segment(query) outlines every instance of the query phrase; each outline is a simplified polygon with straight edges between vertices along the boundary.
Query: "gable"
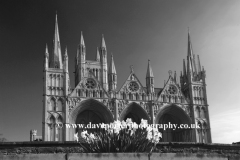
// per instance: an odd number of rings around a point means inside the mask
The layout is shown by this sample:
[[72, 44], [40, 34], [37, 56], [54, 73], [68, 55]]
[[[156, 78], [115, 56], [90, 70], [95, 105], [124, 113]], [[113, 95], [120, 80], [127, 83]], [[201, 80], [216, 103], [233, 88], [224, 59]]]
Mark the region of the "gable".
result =
[[100, 82], [97, 79], [92, 72], [88, 72], [91, 73], [86, 77], [82, 78], [82, 79], [75, 88], [69, 96], [72, 97], [85, 97], [106, 98], [110, 96], [108, 94], [102, 86]]
[[130, 73], [129, 77], [127, 79], [119, 90], [118, 93], [120, 92], [129, 93], [133, 93], [146, 94], [146, 90], [142, 85], [141, 83], [137, 77], [134, 73]]
[[179, 86], [174, 80], [172, 76], [169, 76], [169, 78], [165, 85], [164, 84], [164, 88], [161, 91], [158, 98], [157, 97], [157, 101], [162, 102], [179, 103], [188, 103], [188, 100], [186, 99]]

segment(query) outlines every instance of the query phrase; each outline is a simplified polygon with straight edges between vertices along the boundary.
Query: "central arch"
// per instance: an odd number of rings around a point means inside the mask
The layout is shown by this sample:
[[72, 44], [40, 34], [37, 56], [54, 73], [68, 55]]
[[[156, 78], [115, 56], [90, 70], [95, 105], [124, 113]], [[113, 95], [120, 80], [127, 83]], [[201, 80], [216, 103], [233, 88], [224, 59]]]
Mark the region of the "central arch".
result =
[[174, 130], [173, 128], [168, 128], [164, 130], [165, 129], [161, 128], [159, 129], [162, 133], [162, 137], [161, 141], [164, 142], [187, 142], [191, 141], [191, 129], [189, 128], [177, 128], [181, 125], [179, 124], [187, 124], [190, 128], [191, 124], [191, 119], [181, 107], [174, 105], [169, 105], [162, 107], [158, 113], [155, 119], [155, 123], [164, 125], [165, 124], [173, 124], [177, 124], [178, 127]]
[[[109, 109], [103, 104], [100, 102], [96, 100], [92, 99], [88, 99], [88, 100], [83, 101], [74, 109], [70, 115], [70, 119], [69, 120], [71, 124], [85, 124], [85, 126], [88, 124], [94, 124], [105, 123], [107, 124], [114, 121], [113, 116]], [[78, 128], [76, 129], [71, 129], [70, 134], [70, 139], [73, 140], [73, 135], [78, 132], [80, 134], [81, 131], [86, 129]], [[88, 129], [90, 131], [96, 130], [94, 129]]]
[[122, 111], [122, 113], [120, 115], [119, 120], [122, 121], [122, 120], [126, 121], [127, 118], [131, 118], [133, 122], [137, 122], [135, 123], [139, 124], [141, 123], [141, 119], [149, 120], [147, 121], [150, 122], [150, 121], [149, 117], [146, 111], [138, 104], [134, 102], [130, 104]]

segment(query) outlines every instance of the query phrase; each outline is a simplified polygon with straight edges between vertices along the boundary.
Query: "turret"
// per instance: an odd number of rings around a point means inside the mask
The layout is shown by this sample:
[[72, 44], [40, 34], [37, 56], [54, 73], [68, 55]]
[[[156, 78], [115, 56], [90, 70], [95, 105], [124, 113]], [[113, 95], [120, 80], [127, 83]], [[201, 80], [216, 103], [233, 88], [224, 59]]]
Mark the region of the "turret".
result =
[[82, 77], [86, 76], [85, 75], [85, 69], [86, 53], [86, 48], [82, 32], [81, 33], [80, 42], [78, 46], [75, 65], [75, 86], [81, 81]]
[[102, 85], [105, 90], [108, 90], [108, 73], [107, 68], [108, 70], [107, 63], [107, 50], [103, 34], [102, 37], [100, 48], [99, 47], [100, 53], [100, 60], [102, 73], [102, 77], [101, 79]]
[[31, 143], [33, 141], [35, 141], [37, 134], [37, 130], [30, 130], [30, 139]]
[[147, 93], [149, 94], [154, 93], [154, 77], [152, 69], [150, 62], [150, 60], [148, 60], [148, 65], [146, 77], [146, 83]]
[[49, 56], [48, 47], [46, 43], [46, 46], [44, 58], [44, 69], [47, 70], [49, 66]]
[[59, 31], [58, 27], [57, 14], [56, 16], [55, 27], [55, 31], [53, 41], [53, 48], [51, 56], [50, 64], [50, 68], [56, 68], [60, 69], [64, 68], [62, 66], [62, 59], [61, 48], [60, 44]]
[[102, 63], [107, 63], [107, 50], [104, 38], [104, 35], [102, 35], [101, 45], [100, 46], [101, 60]]
[[114, 62], [113, 56], [111, 53], [111, 59], [109, 67], [108, 75], [109, 87], [109, 91], [113, 91], [116, 90], [117, 86], [117, 75]]
[[64, 57], [64, 64], [63, 69], [64, 67], [65, 72], [68, 72], [68, 57], [67, 48], [66, 46]]
[[177, 85], [178, 83], [177, 74], [175, 70], [174, 75], [174, 80]]
[[100, 61], [100, 56], [98, 47], [97, 46], [96, 53], [96, 61], [100, 62], [98, 61]]

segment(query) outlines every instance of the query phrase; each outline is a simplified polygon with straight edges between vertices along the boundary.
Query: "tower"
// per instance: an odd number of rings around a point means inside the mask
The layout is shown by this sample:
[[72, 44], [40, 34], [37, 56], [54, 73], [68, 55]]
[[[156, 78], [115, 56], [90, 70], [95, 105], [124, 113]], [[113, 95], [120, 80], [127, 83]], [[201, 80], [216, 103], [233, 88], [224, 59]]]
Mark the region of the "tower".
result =
[[35, 141], [37, 134], [37, 130], [30, 130], [30, 139], [31, 143], [33, 141]]
[[61, 50], [58, 25], [57, 15], [56, 14], [55, 29], [53, 41], [53, 47], [52, 52], [49, 57], [48, 48], [47, 44], [44, 57], [44, 76], [43, 105], [43, 118], [42, 133], [44, 141], [60, 141], [64, 140], [63, 134], [63, 130], [55, 127], [56, 123], [63, 123], [63, 117], [65, 117], [65, 113], [64, 109], [66, 109], [65, 105], [65, 99], [68, 94], [68, 90], [69, 86], [68, 81], [69, 81], [68, 70], [68, 59], [67, 52], [65, 52], [64, 59], [64, 63], [63, 65]]
[[183, 72], [184, 74], [180, 77], [181, 81], [181, 87], [182, 91], [187, 99], [188, 99], [192, 112], [191, 113], [192, 118], [192, 122], [199, 124], [200, 128], [194, 130], [195, 134], [194, 138], [196, 142], [212, 142], [211, 137], [211, 133], [209, 115], [207, 98], [206, 89], [206, 73], [204, 69], [201, 69], [200, 59], [198, 54], [198, 64], [196, 64], [195, 56], [193, 53], [193, 51], [190, 37], [190, 33], [188, 31], [188, 43], [187, 64], [187, 70], [186, 72], [185, 60], [183, 60]]

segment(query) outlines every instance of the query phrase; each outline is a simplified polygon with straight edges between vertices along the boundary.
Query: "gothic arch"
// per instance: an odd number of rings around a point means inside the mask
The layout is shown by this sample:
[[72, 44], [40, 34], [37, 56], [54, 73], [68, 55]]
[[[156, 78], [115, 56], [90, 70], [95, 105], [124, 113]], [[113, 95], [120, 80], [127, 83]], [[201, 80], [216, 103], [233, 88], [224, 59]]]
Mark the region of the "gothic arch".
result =
[[[169, 126], [169, 123], [173, 124], [177, 124], [177, 126], [180, 126], [180, 124], [187, 124], [189, 127], [191, 124], [191, 119], [184, 110], [180, 107], [176, 105], [172, 104], [168, 105], [161, 107], [156, 116], [155, 121], [156, 124], [168, 124]], [[163, 128], [159, 128], [160, 132], [162, 132], [163, 137], [161, 140], [161, 141], [166, 142], [185, 142], [192, 141], [191, 134], [191, 129], [188, 129], [176, 128], [174, 131], [173, 128], [169, 129], [169, 128], [164, 130]]]
[[56, 120], [56, 114], [53, 112], [48, 112], [48, 117], [47, 115], [46, 122], [49, 123], [50, 123], [52, 117], [53, 118]]
[[[102, 103], [94, 99], [88, 99], [83, 101], [76, 107], [76, 108], [71, 111], [69, 118], [69, 123], [72, 124], [85, 124], [85, 125], [90, 123], [95, 124], [103, 123], [107, 124], [114, 121], [113, 116], [109, 109]], [[82, 132], [83, 128], [70, 128], [69, 131], [70, 140], [74, 140], [74, 137], [73, 137], [75, 133], [82, 134], [79, 132]], [[88, 129], [90, 132], [94, 130], [95, 129]]]
[[54, 111], [56, 107], [56, 98], [52, 97], [50, 97], [49, 100], [49, 104], [47, 110], [50, 111]]
[[47, 128], [48, 135], [49, 137], [47, 138], [51, 141], [55, 141], [55, 124], [56, 120], [54, 116], [53, 115], [49, 116], [49, 117], [47, 121], [48, 123], [48, 130]]
[[134, 102], [132, 103], [131, 103], [126, 107], [124, 109], [121, 113], [119, 117], [119, 119], [120, 121], [125, 120], [128, 118], [132, 118], [132, 120], [139, 124], [141, 122], [141, 118], [142, 119], [148, 120], [149, 123], [150, 121], [149, 117], [146, 111], [138, 104]]
[[62, 98], [58, 98], [58, 100], [56, 102], [56, 111], [62, 111], [63, 109], [64, 104], [64, 100]]
[[77, 116], [82, 112], [87, 110], [92, 111], [101, 116], [104, 121], [104, 123], [108, 123], [113, 122], [113, 116], [109, 109], [103, 104], [100, 102], [96, 100], [92, 99], [89, 99], [82, 101], [75, 109], [74, 108], [70, 114], [70, 123], [75, 123], [77, 119]]
[[[56, 131], [56, 141], [63, 141], [63, 128], [59, 127], [54, 128], [56, 129], [55, 133]], [[59, 115], [56, 119], [56, 122], [59, 123], [63, 124], [63, 120], [62, 116]]]
[[167, 113], [172, 115], [176, 117], [179, 117], [183, 123], [188, 124], [192, 123], [191, 122], [191, 119], [184, 110], [180, 107], [176, 105], [172, 104], [171, 104], [169, 105], [168, 105], [161, 107], [156, 115], [155, 119], [155, 123], [157, 124], [162, 116]]

